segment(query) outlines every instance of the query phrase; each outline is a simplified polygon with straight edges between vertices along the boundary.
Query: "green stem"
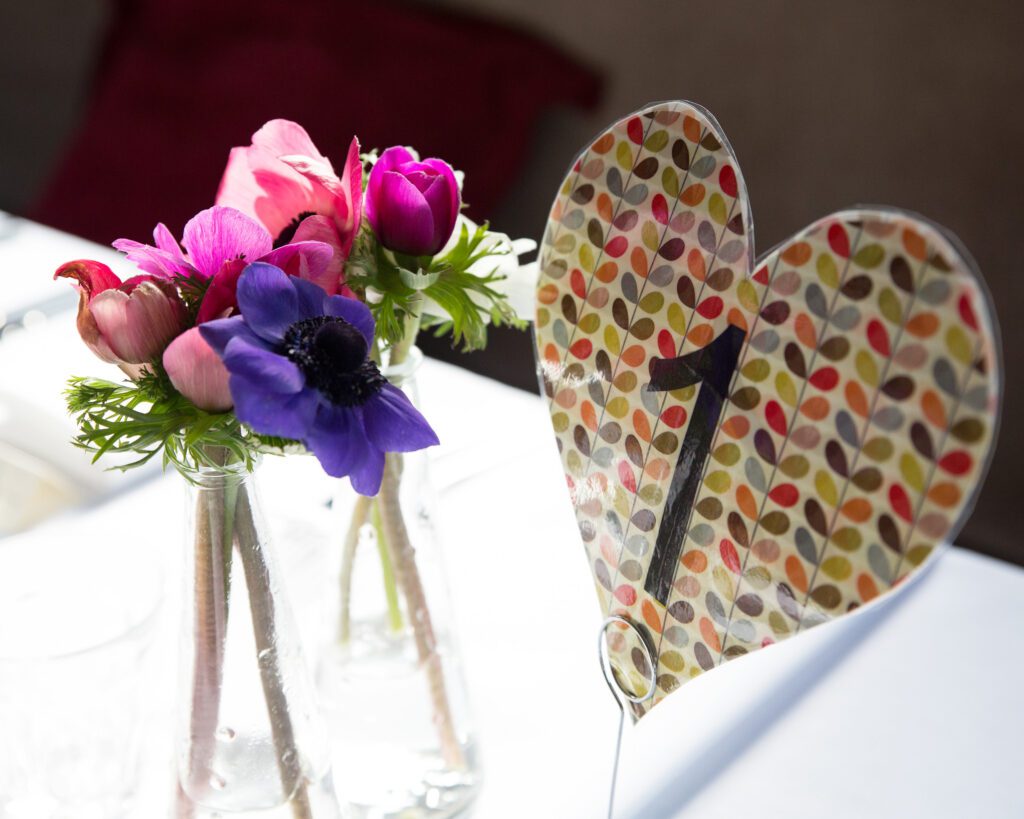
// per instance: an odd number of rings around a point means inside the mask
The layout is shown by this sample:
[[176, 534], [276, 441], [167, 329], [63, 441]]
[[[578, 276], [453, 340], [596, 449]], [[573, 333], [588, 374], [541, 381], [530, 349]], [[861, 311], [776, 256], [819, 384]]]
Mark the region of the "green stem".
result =
[[344, 544], [340, 577], [339, 643], [344, 646], [351, 638], [351, 600], [355, 554], [359, 543], [361, 530], [367, 519], [372, 501], [369, 497], [357, 495]]
[[[387, 538], [381, 517], [380, 498], [374, 499], [371, 510], [371, 521], [374, 528], [381, 565], [388, 610], [388, 620], [392, 631], [397, 633], [403, 628], [403, 621], [394, 567]], [[410, 299], [406, 316], [402, 339], [390, 348], [388, 363], [391, 368], [404, 362], [415, 343], [421, 322], [422, 295], [418, 293]], [[400, 381], [394, 385], [401, 387]]]
[[[358, 545], [359, 532], [369, 513], [374, 530], [381, 564], [388, 609], [388, 620], [392, 631], [399, 632], [403, 627], [403, 621], [393, 564], [390, 558], [388, 546], [381, 521], [378, 503], [375, 499], [358, 496], [343, 547], [340, 587], [341, 594], [338, 638], [341, 645], [347, 644], [351, 636], [351, 592], [355, 552]], [[417, 294], [409, 302], [410, 311], [406, 314], [402, 339], [389, 349], [388, 363], [391, 367], [400, 364], [406, 359], [416, 340], [421, 322], [420, 308], [423, 296]], [[377, 364], [381, 363], [381, 351], [379, 341], [375, 339], [370, 356]], [[394, 385], [401, 388], [401, 382]]]
[[406, 313], [402, 339], [392, 346], [390, 350], [389, 365], [393, 366], [402, 363], [415, 343], [421, 325], [421, 312], [423, 297], [418, 291], [408, 302], [408, 312]]
[[403, 629], [403, 618], [400, 605], [394, 569], [390, 556], [381, 516], [379, 500], [373, 500], [371, 517], [376, 539], [381, 565], [388, 610], [388, 620], [392, 631], [397, 633]]

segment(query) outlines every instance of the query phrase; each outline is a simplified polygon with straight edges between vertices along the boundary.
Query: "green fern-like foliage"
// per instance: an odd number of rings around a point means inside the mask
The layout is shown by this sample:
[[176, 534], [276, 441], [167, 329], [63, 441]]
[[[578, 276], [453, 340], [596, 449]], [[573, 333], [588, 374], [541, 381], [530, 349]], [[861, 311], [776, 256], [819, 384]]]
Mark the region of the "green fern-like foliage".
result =
[[161, 368], [154, 367], [133, 382], [117, 383], [102, 379], [83, 377], [71, 377], [65, 395], [69, 411], [75, 419], [79, 430], [73, 441], [76, 446], [92, 454], [94, 462], [106, 454], [130, 454], [137, 456], [116, 465], [115, 469], [126, 470], [144, 465], [159, 455], [164, 466], [173, 465], [186, 475], [204, 466], [221, 467], [226, 462], [241, 462], [250, 470], [260, 452], [281, 448], [289, 442], [265, 439], [248, 431], [231, 412], [211, 413], [198, 408], [175, 390]]
[[[486, 347], [488, 325], [525, 328], [528, 323], [518, 318], [505, 297], [494, 286], [506, 277], [495, 270], [482, 276], [469, 269], [488, 258], [504, 255], [511, 251], [487, 241], [487, 225], [481, 225], [472, 234], [464, 223], [457, 244], [446, 254], [433, 258], [417, 258], [388, 253], [366, 231], [360, 235], [347, 267], [347, 284], [366, 299], [377, 324], [377, 338], [384, 347], [390, 347], [407, 340], [411, 324], [431, 329], [438, 336], [451, 335], [453, 346], [460, 346], [466, 351]], [[432, 315], [425, 312], [422, 305], [428, 300], [439, 307], [444, 315]]]

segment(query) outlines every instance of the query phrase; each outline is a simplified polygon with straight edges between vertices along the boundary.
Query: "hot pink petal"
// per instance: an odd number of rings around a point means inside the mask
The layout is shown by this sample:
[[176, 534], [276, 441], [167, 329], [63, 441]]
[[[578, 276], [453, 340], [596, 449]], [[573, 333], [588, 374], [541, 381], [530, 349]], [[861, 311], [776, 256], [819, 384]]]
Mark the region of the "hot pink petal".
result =
[[[289, 244], [273, 250], [259, 260], [280, 268], [289, 274], [312, 281], [325, 289], [331, 286], [337, 291], [338, 277], [331, 272], [335, 251], [331, 245], [318, 241], [302, 241]], [[214, 319], [226, 317], [237, 310], [237, 282], [248, 262], [237, 259], [225, 263], [213, 277], [208, 287], [197, 315], [196, 323], [201, 324]]]
[[251, 150], [249, 147], [236, 147], [231, 149], [226, 167], [221, 179], [215, 201], [217, 205], [231, 207], [253, 218], [259, 218], [256, 212], [256, 201], [264, 194], [257, 182], [250, 167], [249, 155]]
[[197, 314], [196, 323], [201, 324], [211, 320], [228, 316], [237, 309], [237, 285], [238, 279], [247, 265], [246, 261], [237, 259], [225, 263], [211, 280]]
[[228, 384], [229, 375], [222, 361], [201, 336], [198, 327], [193, 327], [180, 335], [172, 341], [163, 354], [163, 365], [175, 388], [199, 408], [211, 412], [221, 412], [230, 409], [233, 405]]
[[164, 223], [159, 223], [153, 232], [155, 247], [127, 239], [118, 239], [112, 244], [116, 249], [122, 252], [142, 270], [150, 275], [162, 278], [172, 278], [176, 276], [190, 276], [196, 271], [185, 257], [180, 246]]
[[154, 229], [154, 243], [157, 248], [178, 258], [184, 261], [184, 256], [180, 246], [176, 239], [164, 223], [159, 223]]
[[230, 207], [215, 206], [197, 214], [184, 226], [183, 243], [195, 268], [205, 277], [211, 277], [217, 273], [226, 261], [237, 259], [254, 261], [269, 253], [272, 248], [272, 238], [265, 228], [252, 218]]
[[72, 279], [76, 282], [87, 300], [91, 300], [94, 296], [106, 290], [119, 287], [122, 283], [119, 277], [105, 264], [91, 260], [78, 260], [62, 264], [54, 273], [54, 280], [61, 277]]
[[451, 166], [442, 160], [434, 158], [428, 158], [421, 163], [436, 171], [445, 181], [448, 198], [448, 214], [451, 227], [449, 228], [445, 240], [450, 236], [461, 208], [461, 194], [455, 174]]
[[346, 158], [342, 178], [338, 178], [329, 161], [302, 155], [282, 155], [281, 160], [310, 181], [314, 198], [314, 213], [332, 216], [339, 229], [344, 256], [347, 257], [361, 221], [362, 199], [362, 165], [359, 154], [360, 148], [357, 137], [352, 139]]
[[165, 288], [170, 285], [165, 278], [148, 274], [142, 274], [131, 277], [123, 282], [119, 289], [129, 295], [137, 286], [143, 282], [147, 282], [162, 283]]
[[438, 180], [438, 176], [425, 170], [420, 164], [409, 164], [398, 169], [402, 175], [422, 193], [424, 193]]
[[327, 267], [317, 279], [310, 279], [322, 287], [330, 295], [337, 294], [339, 285], [344, 282], [344, 261], [347, 257], [347, 253], [343, 251], [341, 237], [334, 221], [326, 216], [317, 215], [308, 217], [301, 222], [295, 233], [294, 242], [316, 241], [324, 243], [332, 247], [333, 251], [332, 257]]
[[216, 204], [233, 207], [261, 222], [275, 238], [300, 214], [319, 212], [311, 186], [303, 177], [280, 160], [281, 155], [299, 155], [330, 167], [330, 163], [317, 149], [303, 128], [295, 123], [285, 120], [271, 120], [252, 136], [252, 145], [232, 149], [217, 195]]
[[303, 127], [295, 122], [283, 119], [275, 119], [267, 122], [252, 136], [252, 144], [264, 148], [273, 155], [279, 157], [287, 155], [303, 155], [326, 163], [330, 166], [329, 160], [320, 153]]
[[397, 171], [388, 171], [383, 176], [380, 188], [380, 195], [374, 215], [369, 217], [379, 239], [385, 247], [398, 252], [419, 255], [433, 252], [434, 242], [434, 218], [428, 203], [421, 192], [409, 181]]
[[362, 169], [362, 163], [360, 157], [360, 147], [358, 139], [354, 137], [350, 144], [342, 177], [342, 188], [348, 193], [348, 212], [343, 215], [339, 211], [335, 217], [344, 238], [343, 244], [344, 258], [348, 258], [353, 241], [358, 233], [361, 224], [363, 204]]
[[280, 157], [281, 162], [302, 176], [308, 182], [310, 198], [306, 210], [311, 213], [334, 216], [340, 200], [342, 210], [347, 210], [347, 194], [342, 187], [341, 181], [334, 172], [329, 162], [323, 162], [314, 158], [298, 155], [287, 155]]
[[215, 200], [217, 205], [231, 207], [260, 222], [274, 238], [299, 214], [310, 210], [311, 196], [309, 186], [302, 177], [263, 148], [254, 146], [233, 148]]
[[261, 148], [252, 148], [248, 159], [255, 180], [263, 194], [253, 203], [257, 218], [276, 239], [300, 214], [316, 212], [317, 202], [311, 185], [302, 175]]
[[191, 276], [197, 271], [183, 257], [180, 253], [176, 254], [128, 239], [118, 239], [113, 243], [113, 247], [121, 252], [140, 269], [151, 276], [167, 279], [177, 276]]
[[343, 258], [347, 258], [360, 223], [362, 190], [358, 142], [354, 139], [350, 146], [342, 179], [338, 179], [329, 160], [316, 147], [305, 130], [294, 122], [279, 119], [270, 121], [254, 134], [250, 147], [232, 149], [217, 196], [217, 204], [233, 207], [261, 222], [277, 241], [298, 217], [309, 214], [327, 215], [337, 221]]
[[333, 263], [336, 253], [333, 245], [320, 241], [298, 241], [285, 245], [272, 251], [260, 260], [279, 267], [290, 275], [316, 283], [331, 295], [336, 294], [340, 281]]
[[382, 171], [391, 170], [405, 164], [417, 161], [414, 155], [405, 146], [394, 146], [385, 150], [380, 156], [373, 167], [381, 167]]
[[[440, 249], [445, 243], [450, 235], [454, 222], [450, 209], [450, 197], [447, 184], [443, 177], [436, 175], [431, 175], [429, 181], [421, 191], [430, 208], [434, 222], [433, 244], [435, 251]], [[407, 176], [415, 185], [416, 180]]]
[[386, 172], [406, 163], [416, 160], [406, 148], [400, 146], [396, 146], [387, 149], [379, 156], [370, 173], [365, 194], [365, 206], [366, 215], [371, 224], [376, 224], [376, 209], [380, 194], [380, 189]]

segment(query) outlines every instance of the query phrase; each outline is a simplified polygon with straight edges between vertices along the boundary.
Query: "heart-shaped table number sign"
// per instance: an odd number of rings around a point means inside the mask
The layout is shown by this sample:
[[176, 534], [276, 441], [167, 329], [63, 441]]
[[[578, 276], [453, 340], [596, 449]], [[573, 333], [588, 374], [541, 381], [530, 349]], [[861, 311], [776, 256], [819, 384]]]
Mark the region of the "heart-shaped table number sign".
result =
[[753, 263], [750, 205], [735, 156], [713, 116], [689, 102], [654, 104], [611, 126], [574, 163], [553, 206], [541, 250], [536, 327], [539, 363], [570, 493], [603, 611], [635, 626], [608, 632], [608, 659], [620, 687], [643, 703], [632, 705], [636, 719], [689, 678], [855, 609], [898, 586], [955, 534], [981, 484], [994, 441], [999, 403], [999, 355], [993, 308], [973, 265], [949, 234], [919, 217], [887, 208], [859, 207], [824, 217]]

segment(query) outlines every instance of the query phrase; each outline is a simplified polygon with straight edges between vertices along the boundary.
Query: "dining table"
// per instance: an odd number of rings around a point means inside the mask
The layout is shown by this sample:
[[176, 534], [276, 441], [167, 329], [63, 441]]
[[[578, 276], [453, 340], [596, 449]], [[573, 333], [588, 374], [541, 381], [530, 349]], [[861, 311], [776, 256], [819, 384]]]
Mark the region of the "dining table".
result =
[[[948, 544], [919, 578], [882, 602], [694, 678], [623, 733], [614, 812], [616, 819], [763, 817], [854, 819], [865, 817], [1024, 817], [1024, 568]], [[469, 815], [481, 819], [607, 817], [619, 711], [600, 670], [597, 637], [603, 621], [569, 497], [545, 402], [537, 395], [428, 358], [418, 375], [421, 408], [442, 441], [430, 454], [454, 621], [483, 762], [484, 783]], [[47, 466], [54, 487], [32, 519], [8, 527], [0, 517], [0, 551], [27, 544], [41, 551], [72, 533], [83, 549], [102, 538], [129, 538], [167, 570], [166, 604], [161, 610], [159, 674], [138, 684], [151, 686], [152, 716], [139, 778], [138, 819], [168, 818], [174, 790], [173, 732], [175, 652], [178, 630], [176, 568], [182, 559], [184, 507], [181, 477], [155, 463], [132, 473], [109, 472], [68, 443], [75, 430], [61, 395], [68, 375], [118, 376], [82, 344], [75, 329], [76, 296], [66, 281], [51, 278], [58, 264], [71, 259], [96, 258], [127, 277], [133, 268], [115, 251], [12, 215], [0, 214], [0, 463], [7, 446]], [[270, 525], [308, 493], [290, 466], [274, 463], [261, 476]], [[344, 794], [346, 770], [333, 771], [335, 786]], [[301, 565], [288, 565], [285, 579], [302, 576]], [[17, 492], [17, 480], [5, 487], [0, 465], [0, 491]]]

